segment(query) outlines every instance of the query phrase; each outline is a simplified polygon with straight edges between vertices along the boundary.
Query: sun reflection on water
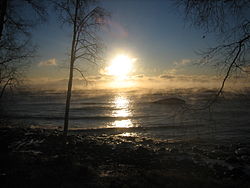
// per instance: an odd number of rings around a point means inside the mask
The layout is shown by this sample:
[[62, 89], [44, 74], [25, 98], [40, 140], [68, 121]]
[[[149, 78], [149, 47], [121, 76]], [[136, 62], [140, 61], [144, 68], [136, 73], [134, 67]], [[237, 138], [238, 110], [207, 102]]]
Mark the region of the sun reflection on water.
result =
[[121, 128], [128, 128], [133, 127], [133, 125], [130, 119], [126, 120], [117, 120], [112, 123], [113, 128], [114, 127]]
[[120, 134], [119, 134], [116, 136], [127, 137], [138, 137], [139, 136], [138, 133], [131, 132], [133, 133], [129, 132], [125, 132]]
[[[117, 118], [121, 117], [124, 119], [120, 120], [115, 120], [115, 121], [110, 124], [112, 125], [108, 127], [125, 128], [134, 127], [133, 123], [132, 123], [131, 119], [128, 118], [132, 116], [132, 114], [130, 108], [130, 102], [128, 98], [124, 96], [118, 96], [113, 99], [114, 108], [116, 110], [113, 110], [112, 115], [113, 117], [117, 117]], [[125, 118], [127, 117], [128, 119]]]
[[114, 101], [113, 101], [115, 105], [116, 108], [127, 108], [129, 104], [129, 100], [125, 97], [121, 96], [116, 96], [118, 97], [115, 97]]

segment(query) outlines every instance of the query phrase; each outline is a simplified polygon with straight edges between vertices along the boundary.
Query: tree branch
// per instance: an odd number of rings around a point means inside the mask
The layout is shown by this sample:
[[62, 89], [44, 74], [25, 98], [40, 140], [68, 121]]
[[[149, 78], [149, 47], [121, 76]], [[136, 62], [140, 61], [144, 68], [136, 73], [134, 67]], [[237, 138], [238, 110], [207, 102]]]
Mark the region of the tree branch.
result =
[[73, 69], [80, 73], [85, 82], [86, 87], [88, 84], [88, 82], [86, 78], [81, 70], [75, 67]]

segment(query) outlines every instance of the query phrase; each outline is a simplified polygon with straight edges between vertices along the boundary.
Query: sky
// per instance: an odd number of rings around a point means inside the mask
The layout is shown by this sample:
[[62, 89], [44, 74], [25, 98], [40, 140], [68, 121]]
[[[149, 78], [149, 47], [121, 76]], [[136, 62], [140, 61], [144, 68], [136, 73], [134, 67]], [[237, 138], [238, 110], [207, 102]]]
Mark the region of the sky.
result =
[[[89, 65], [84, 67], [86, 75], [93, 87], [102, 85], [105, 87], [115, 87], [119, 85], [130, 87], [134, 85], [135, 80], [145, 84], [147, 82], [149, 86], [155, 87], [155, 83], [159, 84], [159, 79], [164, 86], [176, 85], [180, 82], [186, 85], [183, 81], [189, 80], [193, 83], [197, 80], [201, 85], [207, 82], [208, 77], [217, 80], [214, 77], [216, 71], [208, 67], [201, 67], [194, 64], [198, 62], [200, 57], [196, 52], [210, 47], [216, 43], [216, 38], [211, 34], [207, 34], [203, 31], [193, 27], [184, 19], [185, 17], [183, 10], [175, 6], [172, 1], [162, 0], [107, 0], [100, 1], [99, 5], [111, 13], [108, 24], [99, 31], [99, 36], [105, 45], [104, 56], [105, 62], [97, 66], [93, 65]], [[48, 22], [37, 27], [32, 33], [34, 43], [38, 45], [38, 55], [33, 62], [27, 77], [34, 82], [49, 82], [54, 87], [64, 86], [68, 77], [68, 55], [70, 51], [71, 41], [71, 28], [60, 24], [54, 11], [50, 9]], [[106, 68], [107, 68], [115, 57], [120, 54], [124, 54], [135, 60], [132, 68], [126, 82], [113, 79], [104, 74]], [[82, 85], [80, 76], [75, 74], [75, 85]]]

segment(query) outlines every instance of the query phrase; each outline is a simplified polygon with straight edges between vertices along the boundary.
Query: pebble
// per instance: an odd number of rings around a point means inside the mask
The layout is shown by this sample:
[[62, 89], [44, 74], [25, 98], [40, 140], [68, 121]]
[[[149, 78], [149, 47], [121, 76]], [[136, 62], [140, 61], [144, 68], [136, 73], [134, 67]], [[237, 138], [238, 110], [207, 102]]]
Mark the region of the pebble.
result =
[[239, 162], [237, 158], [234, 156], [230, 156], [228, 157], [227, 157], [225, 161], [228, 163], [232, 164], [237, 163]]
[[240, 148], [239, 148], [235, 150], [235, 154], [239, 156], [246, 155], [250, 154], [250, 152], [248, 148], [242, 147]]
[[243, 161], [248, 162], [250, 161], [250, 156], [244, 155], [242, 155], [241, 158]]
[[202, 152], [202, 149], [201, 151], [198, 147], [197, 149], [197, 146], [193, 146], [192, 149], [192, 151], [198, 153]]

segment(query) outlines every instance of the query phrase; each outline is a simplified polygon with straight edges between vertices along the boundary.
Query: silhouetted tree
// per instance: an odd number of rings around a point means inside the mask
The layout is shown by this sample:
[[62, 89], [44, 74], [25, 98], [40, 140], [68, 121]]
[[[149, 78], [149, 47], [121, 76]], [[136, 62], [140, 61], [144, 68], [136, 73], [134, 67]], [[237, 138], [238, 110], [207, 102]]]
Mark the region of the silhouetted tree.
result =
[[203, 64], [215, 65], [223, 68], [225, 74], [220, 87], [214, 99], [210, 101], [207, 105], [208, 106], [215, 102], [222, 93], [227, 79], [237, 70], [242, 71], [240, 72], [249, 74], [250, 56], [249, 57], [250, 47], [250, 1], [248, 0], [175, 0], [178, 6], [185, 9], [186, 19], [191, 22], [193, 26], [204, 29], [206, 33], [203, 37], [204, 39], [207, 34], [211, 32], [216, 34], [218, 43], [217, 45], [204, 51], [199, 52], [203, 59], [199, 62]]
[[21, 81], [21, 77], [23, 72], [27, 67], [29, 58], [33, 57], [35, 50], [34, 46], [30, 44], [30, 32], [33, 27], [41, 21], [45, 20], [46, 15], [45, 6], [46, 1], [32, 0], [1, 0], [0, 3], [0, 99], [3, 95], [5, 90], [8, 86], [13, 87]]
[[65, 114], [64, 123], [64, 136], [67, 136], [68, 129], [69, 113], [71, 96], [73, 80], [73, 74], [74, 70], [79, 72], [84, 79], [85, 78], [83, 73], [76, 63], [80, 63], [81, 61], [84, 63], [92, 63], [96, 64], [100, 58], [102, 46], [97, 35], [97, 31], [101, 25], [105, 24], [105, 19], [109, 14], [103, 9], [99, 7], [95, 7], [93, 3], [96, 1], [90, 0], [64, 0], [62, 1], [54, 1], [55, 4], [60, 13], [61, 22], [69, 24], [72, 29], [72, 42], [71, 46], [69, 74], [68, 86], [66, 102]]

